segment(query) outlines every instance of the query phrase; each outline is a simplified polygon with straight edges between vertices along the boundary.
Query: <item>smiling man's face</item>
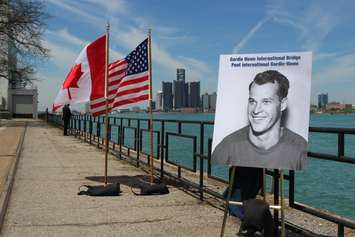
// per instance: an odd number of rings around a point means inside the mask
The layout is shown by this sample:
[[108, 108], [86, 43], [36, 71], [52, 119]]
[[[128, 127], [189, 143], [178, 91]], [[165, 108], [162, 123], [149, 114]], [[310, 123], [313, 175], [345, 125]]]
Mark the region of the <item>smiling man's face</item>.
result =
[[[273, 129], [279, 129], [280, 127], [281, 111], [285, 109], [277, 93], [279, 85], [276, 81], [275, 83], [267, 83], [260, 85], [253, 83], [250, 89], [248, 103], [248, 118], [253, 132], [259, 134], [263, 134]], [[275, 126], [276, 123], [279, 126]]]

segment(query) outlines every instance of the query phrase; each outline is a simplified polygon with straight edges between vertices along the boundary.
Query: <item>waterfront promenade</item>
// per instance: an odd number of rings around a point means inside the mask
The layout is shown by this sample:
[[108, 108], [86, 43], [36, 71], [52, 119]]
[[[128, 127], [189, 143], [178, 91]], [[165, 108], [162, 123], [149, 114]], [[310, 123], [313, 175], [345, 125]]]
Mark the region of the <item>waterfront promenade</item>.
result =
[[[220, 231], [223, 212], [175, 187], [169, 186], [170, 194], [158, 196], [135, 196], [128, 185], [121, 185], [121, 196], [113, 197], [99, 197], [77, 196], [78, 187], [83, 184], [101, 184], [104, 164], [104, 153], [100, 150], [81, 141], [71, 136], [64, 137], [61, 130], [40, 121], [28, 120], [12, 120], [2, 124], [0, 128], [1, 148], [2, 198], [6, 192], [6, 180], [7, 171], [16, 157], [16, 148], [20, 141], [21, 133], [27, 123], [25, 135], [6, 215], [2, 229], [1, 236], [164, 236], [218, 236]], [[108, 174], [115, 180], [128, 184], [136, 181], [135, 177], [147, 174], [124, 161], [117, 161], [115, 157], [110, 157]], [[225, 236], [235, 236], [239, 225], [237, 220], [229, 217]], [[4, 161], [8, 160], [7, 165], [3, 165]]]

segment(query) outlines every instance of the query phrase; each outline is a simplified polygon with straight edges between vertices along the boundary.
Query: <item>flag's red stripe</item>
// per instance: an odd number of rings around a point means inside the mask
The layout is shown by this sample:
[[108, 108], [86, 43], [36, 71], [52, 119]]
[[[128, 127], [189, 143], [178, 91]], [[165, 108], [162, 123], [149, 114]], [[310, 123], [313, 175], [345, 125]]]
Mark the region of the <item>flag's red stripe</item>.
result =
[[[109, 112], [113, 110], [112, 109], [116, 108], [116, 107], [124, 105], [138, 102], [146, 100], [150, 99], [149, 98], [149, 94], [144, 94], [146, 95], [142, 95], [135, 97], [123, 100], [115, 102], [112, 107], [113, 108], [109, 108]], [[106, 110], [105, 107], [104, 109], [93, 113], [93, 116], [97, 116], [103, 114], [105, 114]], [[102, 105], [98, 106], [96, 105], [100, 105], [99, 104], [95, 104], [95, 108], [105, 105], [105, 102], [101, 103], [100, 104]], [[113, 99], [111, 100], [108, 101], [112, 101], [108, 103], [111, 104], [112, 104]], [[93, 107], [92, 108], [93, 110]]]
[[141, 101], [147, 100], [149, 99], [149, 95], [147, 93], [146, 95], [142, 95], [137, 97], [123, 100], [115, 102], [113, 106], [113, 108], [124, 105], [132, 103], [135, 103]]
[[120, 98], [118, 97], [123, 96], [125, 95], [137, 93], [142, 91], [147, 90], [149, 89], [149, 85], [145, 85], [143, 86], [134, 88], [118, 92], [116, 95], [116, 98]]
[[[118, 93], [117, 93], [115, 97], [108, 100], [108, 102], [109, 104], [113, 102], [115, 98], [119, 99], [119, 97], [127, 95], [132, 94], [138, 93], [142, 91], [147, 90], [149, 89], [149, 85], [145, 85], [140, 87], [129, 89], [130, 90], [125, 90]], [[105, 105], [107, 103], [104, 101], [101, 102], [93, 104], [91, 104], [91, 108], [93, 109], [94, 108], [100, 107]], [[111, 94], [113, 94], [112, 92]]]
[[147, 76], [143, 76], [143, 77], [132, 79], [125, 81], [124, 80], [121, 84], [120, 82], [120, 87], [126, 86], [129, 85], [138, 83], [142, 82], [147, 81], [149, 77]]
[[95, 117], [106, 113], [106, 110], [103, 110], [93, 113], [94, 118]]
[[109, 82], [109, 86], [115, 85], [120, 83], [121, 82], [123, 78], [120, 78], [120, 79], [112, 81]]
[[115, 76], [123, 73], [127, 71], [128, 69], [127, 68], [123, 68], [123, 69], [116, 71], [108, 75], [110, 77], [108, 78], [113, 77]]
[[127, 62], [124, 58], [124, 60], [119, 60], [114, 62], [109, 65], [109, 70], [111, 70], [123, 64], [127, 64]]

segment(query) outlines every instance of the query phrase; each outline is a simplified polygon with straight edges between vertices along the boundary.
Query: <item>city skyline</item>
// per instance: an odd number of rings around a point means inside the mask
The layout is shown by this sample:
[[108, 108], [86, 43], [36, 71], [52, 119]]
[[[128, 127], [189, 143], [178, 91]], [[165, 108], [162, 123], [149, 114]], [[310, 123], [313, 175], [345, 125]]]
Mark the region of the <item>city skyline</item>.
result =
[[158, 105], [162, 105], [156, 108], [160, 109], [164, 111], [169, 111], [176, 110], [184, 108], [200, 108], [201, 106], [200, 100], [202, 95], [200, 91], [200, 81], [192, 81], [186, 82], [186, 70], [183, 68], [176, 68], [176, 79], [172, 81], [162, 81], [161, 90], [158, 90], [156, 94], [156, 100]]
[[[175, 2], [155, 1], [106, 1], [90, 0], [72, 1], [66, 0], [60, 1], [46, 0], [47, 10], [52, 17], [48, 20], [48, 28], [45, 33], [44, 45], [50, 49], [52, 57], [47, 61], [39, 62], [37, 76], [41, 81], [35, 83], [39, 89], [39, 109], [43, 110], [50, 105], [79, 53], [85, 45], [105, 33], [107, 19], [110, 23], [110, 55], [111, 61], [122, 58], [147, 36], [148, 27], [152, 29], [153, 85], [153, 94], [160, 90], [162, 81], [172, 81], [176, 76], [175, 68], [185, 68], [189, 75], [187, 81], [201, 81], [201, 92], [211, 93], [217, 91], [218, 71], [218, 62], [220, 54], [305, 51], [313, 51], [312, 98], [312, 104], [317, 104], [317, 95], [325, 91], [332, 95], [332, 100], [355, 104], [355, 79], [355, 68], [352, 64], [355, 60], [355, 48], [351, 42], [355, 37], [355, 30], [352, 26], [355, 16], [352, 11], [355, 6], [353, 1], [285, 1], [267, 0], [259, 3], [230, 1], [220, 2], [184, 1]], [[179, 11], [182, 7], [185, 11]]]

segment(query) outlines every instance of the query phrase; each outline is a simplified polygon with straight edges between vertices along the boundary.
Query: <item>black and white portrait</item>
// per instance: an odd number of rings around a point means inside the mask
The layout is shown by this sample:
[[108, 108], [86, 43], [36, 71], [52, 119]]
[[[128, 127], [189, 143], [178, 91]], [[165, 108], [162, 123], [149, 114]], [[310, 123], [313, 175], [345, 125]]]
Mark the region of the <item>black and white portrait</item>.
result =
[[311, 70], [311, 53], [304, 52], [302, 53], [285, 53], [254, 55], [222, 55], [220, 61], [219, 82], [217, 96], [217, 103], [212, 151], [212, 163], [239, 166], [280, 169], [299, 170], [304, 167], [307, 154], [307, 148], [309, 117]]

